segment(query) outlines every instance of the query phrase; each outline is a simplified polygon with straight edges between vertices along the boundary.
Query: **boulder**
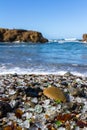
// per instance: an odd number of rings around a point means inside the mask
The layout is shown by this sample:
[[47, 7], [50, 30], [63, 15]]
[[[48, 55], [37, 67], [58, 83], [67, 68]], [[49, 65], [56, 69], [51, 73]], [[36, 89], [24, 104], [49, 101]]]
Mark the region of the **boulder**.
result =
[[8, 29], [0, 28], [0, 42], [14, 42], [18, 41], [21, 42], [28, 42], [37, 43], [38, 42], [43, 43], [48, 42], [48, 39], [44, 38], [42, 34], [40, 32], [32, 31], [25, 30], [21, 29]]
[[87, 42], [87, 34], [83, 34], [83, 41]]

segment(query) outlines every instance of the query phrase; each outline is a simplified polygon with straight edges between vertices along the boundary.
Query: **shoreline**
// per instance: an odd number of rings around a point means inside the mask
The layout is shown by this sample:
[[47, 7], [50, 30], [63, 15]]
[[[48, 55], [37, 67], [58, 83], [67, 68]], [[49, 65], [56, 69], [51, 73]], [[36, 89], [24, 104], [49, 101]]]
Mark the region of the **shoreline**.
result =
[[59, 76], [57, 77], [62, 76], [71, 75], [75, 77], [78, 77], [87, 78], [87, 75], [76, 72], [67, 72], [62, 71], [58, 72], [55, 73], [54, 71], [53, 73], [49, 72], [45, 73], [46, 72], [37, 72], [33, 73], [35, 72], [30, 73], [32, 72], [27, 73], [23, 72], [19, 73], [12, 72], [11, 74], [10, 72], [4, 73], [0, 73], [0, 76], [5, 76], [8, 75], [6, 76], [11, 75], [13, 76], [16, 75], [21, 76], [19, 75], [24, 76], [24, 75], [28, 76], [32, 76], [30, 75], [34, 76], [32, 75], [41, 76], [49, 76], [53, 75], [54, 76]]
[[[69, 73], [66, 73], [66, 74], [62, 76], [56, 75], [37, 75], [33, 74], [29, 75], [25, 74], [26, 75], [19, 75], [15, 73], [15, 74], [0, 75], [0, 126], [1, 130], [8, 130], [8, 129], [12, 130], [16, 129], [17, 130], [28, 130], [26, 129], [33, 130], [70, 130], [70, 129], [74, 130], [78, 130], [83, 129], [81, 130], [86, 130], [87, 124], [86, 118], [87, 118], [86, 112], [87, 110], [87, 77], [83, 77], [75, 76]], [[48, 88], [54, 90], [47, 90]], [[57, 100], [54, 98], [58, 98]]]

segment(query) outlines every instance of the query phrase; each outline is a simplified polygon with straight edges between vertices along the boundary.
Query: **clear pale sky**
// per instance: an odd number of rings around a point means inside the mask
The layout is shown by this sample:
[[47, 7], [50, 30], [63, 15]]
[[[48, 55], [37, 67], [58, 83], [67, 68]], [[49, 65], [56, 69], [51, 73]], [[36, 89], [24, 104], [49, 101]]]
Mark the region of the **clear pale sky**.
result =
[[50, 39], [53, 38], [65, 38], [74, 37], [81, 38], [83, 33], [87, 33], [87, 0], [0, 0], [0, 27], [9, 28], [18, 28], [32, 30], [40, 31], [46, 37]]

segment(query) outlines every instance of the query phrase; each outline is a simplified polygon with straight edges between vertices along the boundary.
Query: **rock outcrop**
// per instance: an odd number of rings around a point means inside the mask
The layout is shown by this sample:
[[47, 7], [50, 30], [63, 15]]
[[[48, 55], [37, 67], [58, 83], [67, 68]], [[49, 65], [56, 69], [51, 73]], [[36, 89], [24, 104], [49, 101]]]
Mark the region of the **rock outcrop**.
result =
[[17, 41], [22, 42], [30, 42], [35, 43], [39, 42], [43, 43], [48, 42], [48, 39], [44, 38], [42, 34], [40, 32], [32, 31], [25, 30], [21, 29], [8, 29], [0, 28], [0, 42], [13, 42]]
[[83, 34], [83, 41], [87, 42], [87, 34]]

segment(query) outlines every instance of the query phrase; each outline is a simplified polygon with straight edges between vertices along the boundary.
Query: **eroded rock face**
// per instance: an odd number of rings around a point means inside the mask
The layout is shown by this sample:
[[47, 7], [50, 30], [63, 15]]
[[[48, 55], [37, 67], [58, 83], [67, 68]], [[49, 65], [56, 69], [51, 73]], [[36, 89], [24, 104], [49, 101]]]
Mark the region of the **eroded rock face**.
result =
[[83, 41], [87, 42], [87, 34], [83, 34]]
[[13, 42], [17, 41], [24, 42], [31, 42], [35, 43], [39, 42], [43, 43], [48, 42], [48, 39], [44, 38], [40, 32], [32, 31], [25, 30], [19, 29], [6, 29], [0, 28], [0, 42]]

